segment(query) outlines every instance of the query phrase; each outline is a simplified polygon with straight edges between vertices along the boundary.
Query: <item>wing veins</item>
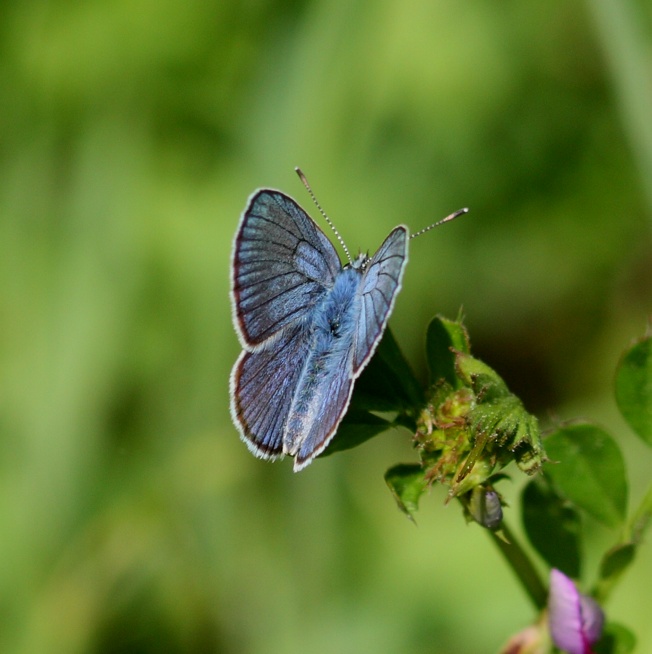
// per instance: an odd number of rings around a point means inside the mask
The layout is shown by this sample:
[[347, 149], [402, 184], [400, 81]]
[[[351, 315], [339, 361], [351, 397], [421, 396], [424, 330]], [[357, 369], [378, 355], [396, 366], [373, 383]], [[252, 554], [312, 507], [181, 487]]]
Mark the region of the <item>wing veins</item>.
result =
[[[303, 281], [295, 286], [285, 289], [284, 289], [276, 295], [267, 299], [260, 303], [253, 306], [247, 306], [246, 309], [247, 312], [251, 312], [262, 307], [276, 299], [284, 294], [306, 285], [308, 283]], [[291, 311], [285, 315], [292, 315], [298, 311]], [[303, 311], [306, 307], [299, 307], [296, 309]]]

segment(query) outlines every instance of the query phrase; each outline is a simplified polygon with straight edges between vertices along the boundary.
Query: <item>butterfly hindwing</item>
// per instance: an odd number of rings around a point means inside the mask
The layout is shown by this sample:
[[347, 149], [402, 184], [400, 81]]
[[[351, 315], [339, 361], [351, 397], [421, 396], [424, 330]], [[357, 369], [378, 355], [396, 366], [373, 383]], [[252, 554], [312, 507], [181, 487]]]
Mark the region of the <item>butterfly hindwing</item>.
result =
[[284, 453], [283, 438], [288, 415], [309, 350], [308, 332], [301, 326], [295, 326], [282, 333], [279, 339], [274, 341], [271, 347], [265, 347], [253, 352], [244, 350], [234, 367], [231, 379], [231, 413], [243, 439], [253, 453], [262, 458], [276, 458]]
[[245, 348], [255, 349], [284, 329], [305, 319], [327, 289], [331, 287], [341, 266], [338, 255], [330, 241], [309, 216], [291, 198], [277, 191], [263, 190], [252, 195], [243, 214], [235, 239], [232, 266], [232, 291], [236, 324]]

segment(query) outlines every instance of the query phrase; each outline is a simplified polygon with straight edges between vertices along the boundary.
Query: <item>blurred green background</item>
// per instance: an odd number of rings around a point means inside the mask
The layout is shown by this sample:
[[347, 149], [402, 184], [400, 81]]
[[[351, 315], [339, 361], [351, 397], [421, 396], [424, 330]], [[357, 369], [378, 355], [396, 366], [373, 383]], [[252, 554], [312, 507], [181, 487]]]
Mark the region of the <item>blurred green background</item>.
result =
[[[387, 434], [293, 475], [290, 461], [271, 465], [253, 458], [238, 438], [228, 414], [228, 375], [240, 348], [232, 327], [228, 291], [231, 240], [248, 196], [258, 186], [280, 187], [317, 215], [292, 168], [299, 164], [351, 249], [374, 250], [393, 226], [405, 222], [413, 231], [465, 205], [471, 215], [413, 242], [405, 280], [391, 322], [396, 338], [421, 376], [424, 330], [435, 312], [454, 317], [463, 306], [475, 353], [497, 369], [543, 422], [584, 416], [614, 430], [631, 468], [634, 502], [650, 479], [650, 456], [616, 414], [611, 388], [619, 353], [644, 330], [652, 308], [652, 10], [644, 0], [457, 2], [450, 0], [257, 0], [91, 0], [85, 3], [6, 0], [0, 7], [0, 647], [2, 653], [68, 652], [383, 653], [489, 653], [534, 617], [527, 600], [484, 532], [468, 525], [437, 487], [423, 502], [417, 529], [397, 511], [381, 477], [390, 464], [416, 459], [405, 431]], [[642, 652], [652, 650], [649, 615], [652, 556], [648, 545], [608, 606], [610, 617], [635, 628]], [[598, 549], [616, 538], [590, 524], [588, 581], [594, 577]], [[502, 487], [513, 506], [506, 516], [516, 524], [521, 475]]]

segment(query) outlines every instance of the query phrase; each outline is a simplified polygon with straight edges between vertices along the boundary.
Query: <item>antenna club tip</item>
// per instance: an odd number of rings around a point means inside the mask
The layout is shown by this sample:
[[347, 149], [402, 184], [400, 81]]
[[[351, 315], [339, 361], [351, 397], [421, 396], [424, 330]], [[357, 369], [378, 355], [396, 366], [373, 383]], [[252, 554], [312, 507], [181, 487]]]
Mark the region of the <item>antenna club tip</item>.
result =
[[466, 214], [470, 212], [468, 207], [464, 207], [450, 215], [447, 219], [443, 219], [446, 221], [447, 220], [451, 220]]

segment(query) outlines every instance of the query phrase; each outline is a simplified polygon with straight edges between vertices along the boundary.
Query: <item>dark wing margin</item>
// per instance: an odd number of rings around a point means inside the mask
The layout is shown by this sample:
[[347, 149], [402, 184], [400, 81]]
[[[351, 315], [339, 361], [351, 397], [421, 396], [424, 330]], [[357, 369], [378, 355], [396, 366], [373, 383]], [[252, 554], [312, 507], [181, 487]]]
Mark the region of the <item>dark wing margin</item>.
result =
[[361, 286], [360, 313], [357, 325], [353, 363], [353, 374], [357, 377], [371, 357], [381, 339], [394, 305], [395, 299], [401, 287], [401, 282], [408, 255], [408, 232], [405, 226], [397, 226], [386, 238], [367, 266]]
[[250, 451], [260, 458], [275, 459], [283, 454], [283, 437], [287, 418], [309, 348], [308, 332], [299, 325], [283, 333], [279, 339], [273, 342], [272, 347], [260, 349], [254, 352], [243, 351], [233, 368], [231, 376], [231, 412], [233, 420]]
[[234, 321], [243, 345], [248, 350], [256, 349], [269, 339], [275, 337], [284, 329], [301, 321], [311, 310], [321, 297], [326, 289], [331, 287], [341, 266], [337, 253], [331, 242], [302, 208], [293, 200], [281, 192], [266, 189], [255, 192], [249, 199], [234, 240], [232, 263], [232, 297], [234, 309]]

